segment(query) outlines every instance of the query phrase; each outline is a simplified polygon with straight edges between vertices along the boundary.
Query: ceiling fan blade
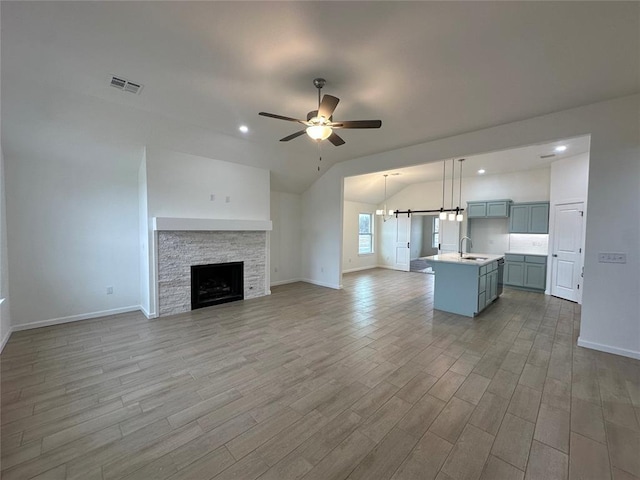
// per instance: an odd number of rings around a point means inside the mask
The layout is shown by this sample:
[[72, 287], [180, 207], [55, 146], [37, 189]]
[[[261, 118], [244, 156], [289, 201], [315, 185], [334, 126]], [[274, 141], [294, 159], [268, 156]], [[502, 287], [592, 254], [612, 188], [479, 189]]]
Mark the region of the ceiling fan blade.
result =
[[332, 132], [332, 133], [328, 138], [329, 141], [335, 146], [339, 146], [345, 144], [345, 142], [339, 135], [334, 132]]
[[333, 122], [329, 124], [332, 128], [346, 128], [359, 129], [376, 128], [380, 128], [382, 123], [381, 120], [354, 120], [352, 121], [347, 121]]
[[288, 121], [296, 122], [305, 124], [307, 122], [305, 122], [301, 120], [289, 117], [279, 115], [265, 112], [259, 112], [259, 115], [272, 118]]
[[284, 142], [289, 141], [302, 135], [306, 133], [306, 130], [301, 130], [279, 140], [282, 142]]
[[318, 117], [323, 117], [328, 120], [332, 115], [339, 102], [339, 98], [326, 94], [323, 97], [318, 110]]

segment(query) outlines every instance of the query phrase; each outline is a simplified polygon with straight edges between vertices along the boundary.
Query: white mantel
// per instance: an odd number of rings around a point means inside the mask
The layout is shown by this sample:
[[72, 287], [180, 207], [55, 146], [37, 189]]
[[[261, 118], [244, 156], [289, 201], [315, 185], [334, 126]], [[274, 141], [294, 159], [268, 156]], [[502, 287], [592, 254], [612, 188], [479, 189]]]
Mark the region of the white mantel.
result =
[[153, 217], [152, 222], [152, 227], [154, 231], [272, 231], [272, 221], [266, 220], [246, 220], [224, 219], [192, 218], [164, 217]]

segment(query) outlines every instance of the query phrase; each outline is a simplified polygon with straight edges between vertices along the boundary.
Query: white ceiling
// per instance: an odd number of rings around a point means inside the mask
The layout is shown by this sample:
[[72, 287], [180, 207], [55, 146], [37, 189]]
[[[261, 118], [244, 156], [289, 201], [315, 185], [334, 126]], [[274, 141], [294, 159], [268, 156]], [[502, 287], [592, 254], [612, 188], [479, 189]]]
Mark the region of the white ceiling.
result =
[[[465, 157], [462, 165], [463, 178], [481, 175], [493, 175], [538, 169], [547, 167], [552, 163], [564, 158], [589, 152], [590, 140], [589, 135], [575, 138], [558, 140], [554, 142], [495, 152], [484, 153]], [[387, 199], [402, 190], [407, 186], [412, 184], [437, 181], [441, 183], [443, 176], [443, 161], [395, 169], [363, 175], [345, 178], [344, 185], [344, 199], [348, 201], [376, 204], [381, 204], [384, 200], [384, 174], [388, 175], [387, 180]], [[446, 159], [446, 179], [451, 179], [453, 160], [455, 160], [455, 178], [459, 178], [460, 166], [460, 159]], [[557, 146], [567, 147], [564, 152], [555, 152]], [[477, 171], [481, 169], [485, 170], [482, 174]]]
[[[299, 129], [293, 124], [257, 116], [260, 110], [301, 118], [317, 101], [312, 79], [320, 75], [328, 80], [325, 92], [341, 98], [335, 119], [382, 119], [382, 130], [342, 130], [346, 145], [338, 147], [322, 144], [323, 170], [338, 162], [640, 91], [639, 36], [640, 2], [23, 2], [1, 2], [2, 143], [6, 159], [26, 154], [39, 157], [81, 155], [92, 161], [85, 145], [109, 143], [132, 152], [149, 145], [271, 169], [273, 189], [302, 193], [318, 176], [318, 148], [305, 136], [283, 144], [278, 139]], [[110, 73], [145, 85], [138, 97], [107, 86]], [[250, 126], [248, 135], [237, 131], [240, 123]]]

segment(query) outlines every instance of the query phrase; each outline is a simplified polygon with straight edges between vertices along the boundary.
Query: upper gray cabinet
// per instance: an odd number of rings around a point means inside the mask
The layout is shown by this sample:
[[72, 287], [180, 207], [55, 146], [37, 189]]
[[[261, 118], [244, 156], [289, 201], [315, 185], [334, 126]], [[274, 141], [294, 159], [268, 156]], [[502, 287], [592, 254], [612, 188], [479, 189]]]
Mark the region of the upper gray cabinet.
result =
[[533, 202], [531, 203], [523, 203], [511, 205], [511, 210], [509, 226], [509, 233], [525, 233], [544, 234], [548, 233], [549, 206], [549, 202]]
[[511, 200], [491, 200], [493, 201], [471, 202], [467, 202], [467, 218], [504, 218], [509, 217], [509, 208], [511, 204]]

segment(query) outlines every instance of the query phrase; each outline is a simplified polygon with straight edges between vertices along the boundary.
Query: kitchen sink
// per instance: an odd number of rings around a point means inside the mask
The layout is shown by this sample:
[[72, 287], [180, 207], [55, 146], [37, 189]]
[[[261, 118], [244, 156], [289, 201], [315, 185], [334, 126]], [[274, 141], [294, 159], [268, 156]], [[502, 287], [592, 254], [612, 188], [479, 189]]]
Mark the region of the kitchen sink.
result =
[[486, 260], [489, 258], [487, 257], [466, 256], [463, 256], [462, 258], [466, 260]]

